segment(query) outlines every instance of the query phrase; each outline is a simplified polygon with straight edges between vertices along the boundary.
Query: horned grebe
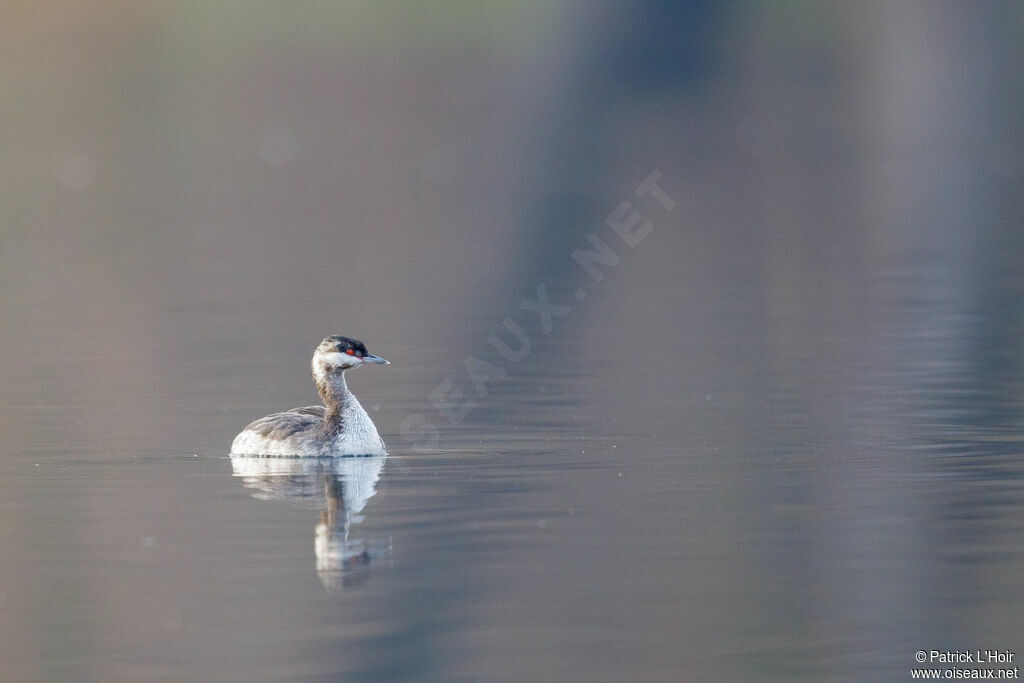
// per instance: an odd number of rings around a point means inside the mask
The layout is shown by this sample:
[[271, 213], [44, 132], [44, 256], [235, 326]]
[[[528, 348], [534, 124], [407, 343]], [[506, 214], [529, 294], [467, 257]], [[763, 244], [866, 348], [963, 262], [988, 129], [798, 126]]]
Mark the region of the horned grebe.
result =
[[313, 377], [324, 406], [308, 406], [266, 416], [251, 423], [233, 440], [231, 455], [314, 456], [335, 455], [386, 455], [385, 445], [371, 419], [347, 386], [344, 377], [345, 371], [366, 364], [389, 364], [388, 360], [369, 354], [363, 342], [342, 336], [328, 336], [317, 347], [312, 360]]

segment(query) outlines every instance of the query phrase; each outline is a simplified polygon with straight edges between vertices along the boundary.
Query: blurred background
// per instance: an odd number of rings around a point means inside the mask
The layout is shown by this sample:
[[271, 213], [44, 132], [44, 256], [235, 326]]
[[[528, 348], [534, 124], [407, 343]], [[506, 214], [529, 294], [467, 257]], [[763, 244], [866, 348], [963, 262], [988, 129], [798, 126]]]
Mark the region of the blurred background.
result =
[[[0, 454], [0, 659], [9, 680], [907, 680], [917, 649], [1024, 648], [1024, 361], [1024, 160], [1024, 6], [1011, 2], [359, 2], [94, 2], [6, 2], [0, 12]], [[325, 334], [356, 336], [393, 365], [361, 370], [349, 380], [389, 446], [389, 458], [368, 470], [234, 471], [227, 455], [233, 435], [258, 416], [315, 401], [308, 358]], [[631, 248], [605, 222], [625, 201], [652, 229]], [[571, 254], [594, 249], [594, 234], [617, 256], [597, 283]], [[514, 347], [516, 324], [532, 343], [523, 361], [508, 361], [488, 339], [494, 333]], [[537, 299], [540, 284], [559, 310], [548, 333], [523, 301]], [[654, 170], [674, 208], [634, 191]], [[482, 391], [464, 365], [470, 355], [491, 364]]]

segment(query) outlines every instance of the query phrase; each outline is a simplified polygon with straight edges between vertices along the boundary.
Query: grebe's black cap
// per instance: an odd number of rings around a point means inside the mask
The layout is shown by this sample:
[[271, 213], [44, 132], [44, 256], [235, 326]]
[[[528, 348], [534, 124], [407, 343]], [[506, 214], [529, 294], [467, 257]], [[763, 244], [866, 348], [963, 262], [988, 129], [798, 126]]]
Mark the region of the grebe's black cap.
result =
[[387, 360], [369, 353], [364, 343], [356, 339], [338, 335], [333, 335], [324, 338], [318, 347], [317, 351], [325, 353], [343, 353], [354, 356], [367, 363], [384, 364], [390, 364]]
[[355, 339], [338, 335], [333, 335], [324, 338], [318, 348], [319, 351], [328, 352], [339, 352], [344, 353], [351, 349], [364, 355], [368, 353], [364, 343]]

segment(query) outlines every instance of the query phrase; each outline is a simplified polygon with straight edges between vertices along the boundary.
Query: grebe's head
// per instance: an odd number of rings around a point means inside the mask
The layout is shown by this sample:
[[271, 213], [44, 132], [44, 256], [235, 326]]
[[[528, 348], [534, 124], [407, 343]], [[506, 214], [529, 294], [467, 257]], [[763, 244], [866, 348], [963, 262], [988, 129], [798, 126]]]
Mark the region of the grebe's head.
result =
[[342, 336], [329, 336], [324, 339], [317, 348], [313, 356], [312, 367], [314, 376], [318, 379], [326, 375], [338, 373], [367, 364], [390, 364], [387, 360], [369, 353], [362, 341]]

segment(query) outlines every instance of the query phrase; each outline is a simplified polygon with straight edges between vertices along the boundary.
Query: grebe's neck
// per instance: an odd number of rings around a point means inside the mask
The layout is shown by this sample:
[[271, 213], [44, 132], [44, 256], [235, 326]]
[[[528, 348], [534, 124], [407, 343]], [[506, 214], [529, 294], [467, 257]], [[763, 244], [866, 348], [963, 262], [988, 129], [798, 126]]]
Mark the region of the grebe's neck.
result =
[[326, 408], [325, 418], [323, 428], [328, 435], [337, 435], [343, 428], [343, 416], [345, 409], [354, 398], [347, 386], [344, 376], [344, 371], [331, 373], [327, 373], [315, 378], [318, 392]]

